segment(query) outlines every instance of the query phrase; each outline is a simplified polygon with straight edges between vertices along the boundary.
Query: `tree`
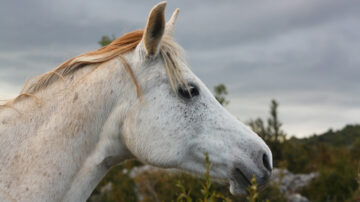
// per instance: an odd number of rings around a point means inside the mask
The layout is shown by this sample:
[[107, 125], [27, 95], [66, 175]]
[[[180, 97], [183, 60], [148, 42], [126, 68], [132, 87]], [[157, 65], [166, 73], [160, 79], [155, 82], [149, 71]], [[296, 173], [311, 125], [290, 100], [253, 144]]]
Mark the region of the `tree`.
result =
[[270, 112], [270, 116], [268, 119], [268, 133], [271, 134], [273, 141], [277, 142], [281, 142], [285, 140], [286, 135], [285, 134], [281, 129], [282, 123], [279, 121], [277, 112], [278, 104], [275, 99], [271, 101]]
[[214, 95], [215, 97], [221, 105], [225, 106], [229, 104], [229, 100], [227, 100], [225, 96], [228, 94], [226, 87], [224, 84], [220, 84], [214, 87]]
[[115, 35], [113, 35], [110, 37], [105, 35], [103, 36], [102, 36], [101, 40], [98, 42], [100, 46], [101, 45], [103, 47], [108, 45], [113, 41], [116, 39]]
[[281, 128], [282, 124], [279, 119], [278, 116], [278, 108], [279, 104], [276, 100], [272, 100], [271, 102], [270, 109], [270, 116], [267, 120], [267, 126], [265, 126], [265, 122], [260, 118], [258, 118], [254, 120], [249, 120], [248, 124], [252, 129], [255, 132], [265, 140], [265, 141], [270, 142], [282, 142], [286, 139], [286, 135]]

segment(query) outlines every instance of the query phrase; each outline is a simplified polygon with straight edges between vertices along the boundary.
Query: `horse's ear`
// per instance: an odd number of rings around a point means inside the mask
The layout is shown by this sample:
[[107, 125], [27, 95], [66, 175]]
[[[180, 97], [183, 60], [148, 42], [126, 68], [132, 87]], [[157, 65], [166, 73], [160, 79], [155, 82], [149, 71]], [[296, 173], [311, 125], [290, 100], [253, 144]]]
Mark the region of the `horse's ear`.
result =
[[148, 56], [152, 56], [158, 54], [160, 45], [160, 42], [164, 33], [165, 27], [165, 16], [164, 11], [165, 13], [166, 2], [161, 2], [154, 6], [149, 15], [146, 26], [144, 31], [143, 40], [146, 52]]
[[171, 17], [167, 23], [166, 24], [165, 32], [166, 34], [167, 35], [172, 37], [174, 33], [175, 29], [175, 25], [178, 15], [179, 11], [180, 11], [178, 7], [173, 13]]

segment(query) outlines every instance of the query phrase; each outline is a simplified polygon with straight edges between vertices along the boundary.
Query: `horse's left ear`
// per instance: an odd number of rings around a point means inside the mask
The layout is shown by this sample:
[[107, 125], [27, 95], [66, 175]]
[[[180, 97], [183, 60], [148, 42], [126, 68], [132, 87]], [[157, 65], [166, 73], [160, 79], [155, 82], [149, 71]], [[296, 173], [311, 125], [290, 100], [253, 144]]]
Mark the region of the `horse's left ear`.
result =
[[146, 26], [144, 31], [143, 40], [147, 56], [152, 56], [158, 54], [160, 46], [160, 42], [163, 36], [165, 28], [165, 13], [166, 2], [161, 2], [154, 6], [149, 15]]

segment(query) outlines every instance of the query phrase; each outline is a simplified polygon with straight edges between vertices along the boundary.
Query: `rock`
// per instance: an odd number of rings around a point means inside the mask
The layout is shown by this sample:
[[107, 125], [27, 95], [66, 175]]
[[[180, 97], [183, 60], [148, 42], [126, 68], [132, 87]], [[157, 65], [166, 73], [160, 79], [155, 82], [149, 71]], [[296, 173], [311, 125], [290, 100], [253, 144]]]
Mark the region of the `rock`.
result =
[[291, 194], [287, 196], [287, 199], [291, 202], [309, 202], [309, 200], [305, 197], [297, 193], [293, 194]]
[[318, 173], [300, 174], [294, 174], [285, 169], [279, 169], [275, 168], [273, 171], [271, 179], [271, 183], [276, 184], [279, 186], [281, 192], [285, 194], [289, 201], [294, 202], [308, 202], [309, 200], [305, 197], [295, 192], [297, 191], [301, 188], [307, 186], [311, 181], [313, 179], [318, 176]]
[[110, 182], [105, 185], [100, 189], [100, 193], [103, 194], [107, 192], [110, 192], [112, 189], [112, 183]]

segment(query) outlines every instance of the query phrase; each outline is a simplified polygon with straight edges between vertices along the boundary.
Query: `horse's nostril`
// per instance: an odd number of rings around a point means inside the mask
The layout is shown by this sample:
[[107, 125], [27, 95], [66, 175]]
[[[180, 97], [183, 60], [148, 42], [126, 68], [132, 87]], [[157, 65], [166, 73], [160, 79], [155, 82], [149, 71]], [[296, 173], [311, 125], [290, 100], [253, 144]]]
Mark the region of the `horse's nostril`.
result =
[[264, 166], [267, 170], [271, 172], [272, 170], [271, 165], [270, 167], [269, 159], [268, 155], [264, 153], [262, 158]]

